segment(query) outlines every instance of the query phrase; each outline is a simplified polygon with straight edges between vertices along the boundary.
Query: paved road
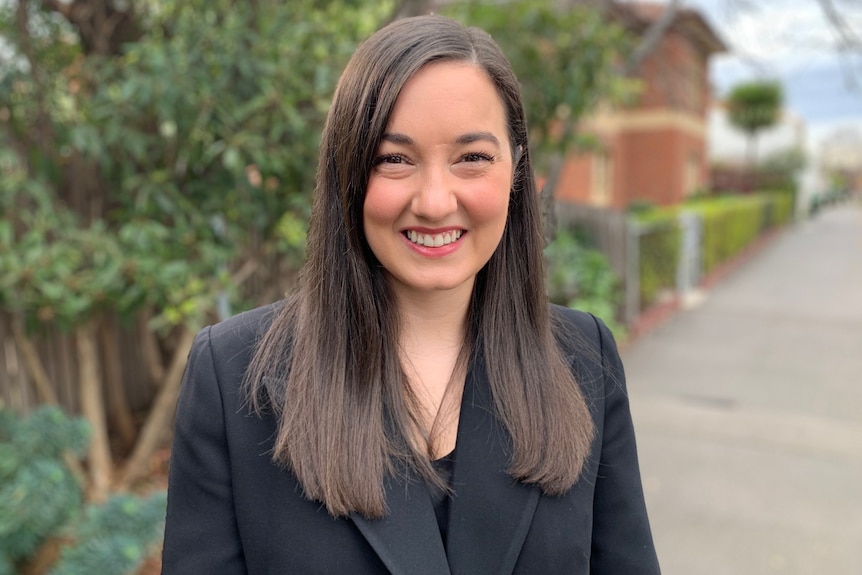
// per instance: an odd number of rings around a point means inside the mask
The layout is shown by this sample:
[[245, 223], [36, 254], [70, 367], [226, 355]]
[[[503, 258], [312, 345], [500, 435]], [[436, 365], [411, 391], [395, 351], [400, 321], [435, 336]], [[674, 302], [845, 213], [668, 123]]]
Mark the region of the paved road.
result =
[[812, 220], [795, 225], [714, 288], [699, 308], [680, 312], [624, 351], [648, 506], [664, 575], [862, 575], [862, 202], [829, 209]]

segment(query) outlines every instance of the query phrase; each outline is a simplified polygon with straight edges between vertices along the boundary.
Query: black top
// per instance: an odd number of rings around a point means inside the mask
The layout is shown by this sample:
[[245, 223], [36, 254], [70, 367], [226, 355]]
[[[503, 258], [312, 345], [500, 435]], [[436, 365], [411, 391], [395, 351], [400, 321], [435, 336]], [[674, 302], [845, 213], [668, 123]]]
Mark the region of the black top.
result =
[[[449, 511], [450, 492], [446, 492], [435, 486], [429, 484], [429, 489], [434, 507], [437, 521], [444, 547], [446, 542], [447, 530]], [[451, 489], [454, 466], [455, 450], [439, 459], [432, 460], [432, 465], [446, 485]]]

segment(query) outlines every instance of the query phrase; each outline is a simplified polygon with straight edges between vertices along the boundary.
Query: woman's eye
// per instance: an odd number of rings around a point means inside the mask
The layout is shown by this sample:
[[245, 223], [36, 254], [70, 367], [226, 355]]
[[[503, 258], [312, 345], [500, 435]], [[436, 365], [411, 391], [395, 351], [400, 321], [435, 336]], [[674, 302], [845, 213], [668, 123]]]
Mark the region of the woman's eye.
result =
[[399, 154], [388, 154], [377, 157], [374, 161], [374, 167], [382, 164], [401, 164], [406, 163], [406, 159], [403, 155]]
[[462, 156], [462, 161], [471, 162], [489, 161], [493, 161], [494, 157], [486, 153], [478, 152], [473, 153], [469, 153]]

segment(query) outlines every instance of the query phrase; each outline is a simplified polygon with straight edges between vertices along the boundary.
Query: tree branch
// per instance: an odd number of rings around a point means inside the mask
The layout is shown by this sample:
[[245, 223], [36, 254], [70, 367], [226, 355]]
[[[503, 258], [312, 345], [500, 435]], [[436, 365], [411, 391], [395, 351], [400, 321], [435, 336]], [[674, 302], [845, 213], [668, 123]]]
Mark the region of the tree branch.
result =
[[[817, 0], [827, 21], [832, 27], [837, 37], [837, 49], [841, 52], [847, 54], [854, 52], [862, 52], [862, 40], [848, 23], [835, 6], [831, 0]], [[847, 62], [842, 62], [842, 67], [844, 71], [845, 84], [852, 90], [859, 91], [862, 87], [856, 71], [853, 69], [852, 62], [848, 65]]]
[[673, 23], [678, 13], [681, 6], [681, 0], [671, 0], [665, 8], [660, 18], [653, 23], [642, 37], [637, 47], [632, 53], [626, 63], [624, 69], [625, 75], [630, 75], [637, 71], [646, 58], [654, 51], [667, 31]]
[[170, 429], [181, 385], [184, 368], [194, 339], [195, 333], [183, 326], [180, 339], [174, 351], [172, 361], [158, 395], [153, 403], [145, 423], [139, 435], [137, 443], [133, 452], [126, 464], [117, 485], [118, 489], [127, 489], [136, 481], [146, 474], [150, 458]]
[[112, 464], [106, 420], [105, 407], [103, 400], [102, 379], [99, 368], [98, 349], [94, 324], [88, 321], [75, 329], [75, 340], [77, 351], [79, 390], [82, 413], [91, 426], [91, 435], [88, 459], [88, 465], [90, 474], [89, 499], [96, 502], [104, 501], [108, 494], [111, 480]]
[[837, 9], [831, 0], [817, 0], [827, 21], [831, 24], [838, 35], [840, 49], [858, 49], [862, 48], [862, 41], [845, 19]]
[[34, 386], [38, 400], [43, 404], [59, 404], [57, 395], [34, 344], [26, 334], [18, 318], [12, 317], [10, 323], [12, 327], [13, 335], [16, 346], [23, 357], [25, 369]]

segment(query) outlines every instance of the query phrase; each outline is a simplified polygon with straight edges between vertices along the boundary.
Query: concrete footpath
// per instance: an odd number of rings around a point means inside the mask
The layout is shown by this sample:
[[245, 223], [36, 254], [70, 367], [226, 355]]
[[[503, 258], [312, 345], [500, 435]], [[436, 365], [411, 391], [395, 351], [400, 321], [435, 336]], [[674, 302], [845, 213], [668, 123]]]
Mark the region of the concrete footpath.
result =
[[811, 220], [794, 225], [715, 286], [698, 308], [681, 311], [628, 347], [623, 353], [635, 422], [648, 507], [664, 575], [862, 575], [862, 201], [827, 209]]

